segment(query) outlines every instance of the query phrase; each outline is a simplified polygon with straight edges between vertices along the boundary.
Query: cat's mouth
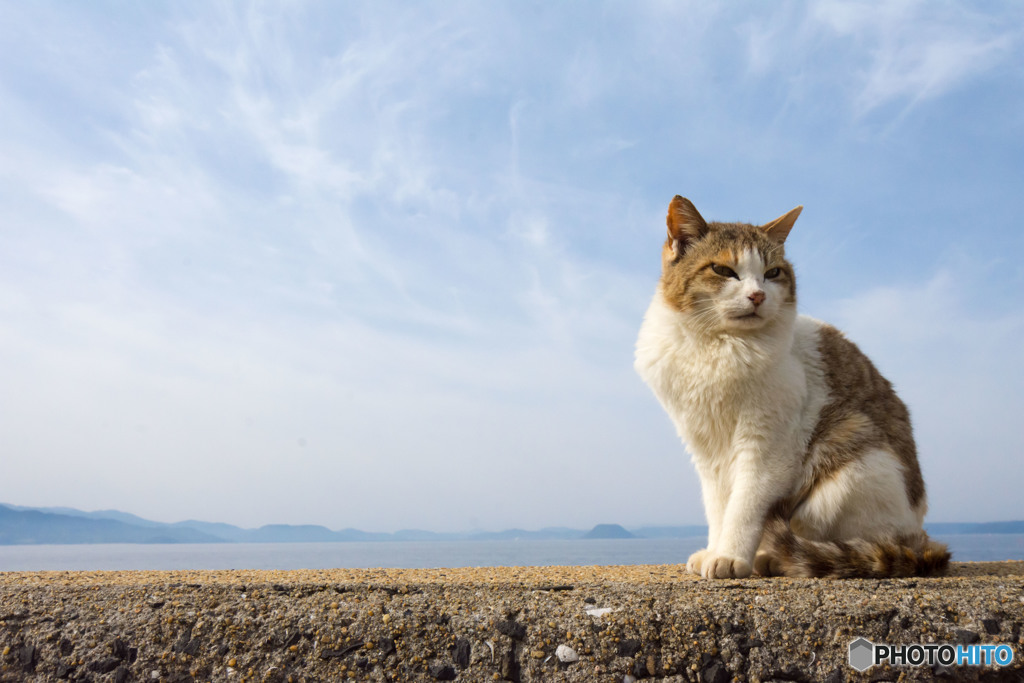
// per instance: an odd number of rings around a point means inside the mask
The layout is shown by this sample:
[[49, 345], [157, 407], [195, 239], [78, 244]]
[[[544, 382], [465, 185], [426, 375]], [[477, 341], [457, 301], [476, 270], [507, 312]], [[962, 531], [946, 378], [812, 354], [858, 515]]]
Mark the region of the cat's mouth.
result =
[[767, 320], [755, 310], [748, 313], [740, 313], [733, 315], [728, 318], [728, 324], [738, 329], [749, 329], [760, 328]]

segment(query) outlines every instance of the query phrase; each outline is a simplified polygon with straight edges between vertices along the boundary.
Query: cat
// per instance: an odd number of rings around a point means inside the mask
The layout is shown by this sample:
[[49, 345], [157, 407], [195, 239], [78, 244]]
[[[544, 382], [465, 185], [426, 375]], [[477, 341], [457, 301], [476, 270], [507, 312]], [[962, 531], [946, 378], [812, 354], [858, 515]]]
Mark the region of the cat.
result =
[[660, 280], [636, 342], [635, 368], [669, 414], [699, 473], [709, 532], [707, 547], [689, 556], [687, 571], [709, 578], [745, 578], [752, 574], [800, 577], [877, 577], [942, 574], [951, 557], [945, 545], [930, 540], [922, 528], [927, 502], [907, 408], [868, 358], [836, 328], [796, 312], [795, 273], [784, 252], [784, 243], [801, 212], [801, 206], [764, 225], [706, 222], [689, 200], [677, 195], [669, 206]]

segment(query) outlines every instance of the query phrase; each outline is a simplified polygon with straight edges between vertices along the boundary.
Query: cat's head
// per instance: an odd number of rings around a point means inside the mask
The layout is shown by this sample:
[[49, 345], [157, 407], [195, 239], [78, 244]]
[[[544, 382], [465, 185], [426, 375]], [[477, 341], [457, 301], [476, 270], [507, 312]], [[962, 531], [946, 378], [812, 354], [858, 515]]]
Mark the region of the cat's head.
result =
[[783, 316], [790, 317], [795, 310], [796, 297], [794, 272], [784, 253], [784, 242], [803, 208], [798, 207], [762, 226], [738, 223], [707, 223], [689, 200], [677, 195], [670, 204], [667, 217], [668, 235], [662, 254], [663, 267], [661, 289], [667, 304], [682, 314], [688, 327], [701, 332], [745, 334], [766, 328]]

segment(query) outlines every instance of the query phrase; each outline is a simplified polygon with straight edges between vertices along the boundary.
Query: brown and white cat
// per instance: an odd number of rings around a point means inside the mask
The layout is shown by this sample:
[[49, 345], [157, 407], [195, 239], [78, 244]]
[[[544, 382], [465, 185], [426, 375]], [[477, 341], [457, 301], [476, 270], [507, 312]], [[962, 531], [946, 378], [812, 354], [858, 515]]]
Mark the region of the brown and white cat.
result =
[[687, 570], [711, 578], [747, 577], [751, 574], [814, 577], [873, 577], [935, 574], [945, 570], [950, 556], [944, 545], [931, 541], [921, 527], [927, 505], [907, 408], [868, 359], [853, 343], [828, 324], [797, 314], [794, 270], [784, 255], [784, 243], [803, 207], [799, 207], [764, 225], [706, 222], [689, 200], [676, 195], [669, 207], [661, 277], [637, 339], [635, 367], [669, 414], [700, 475], [709, 532], [707, 547], [689, 557]]

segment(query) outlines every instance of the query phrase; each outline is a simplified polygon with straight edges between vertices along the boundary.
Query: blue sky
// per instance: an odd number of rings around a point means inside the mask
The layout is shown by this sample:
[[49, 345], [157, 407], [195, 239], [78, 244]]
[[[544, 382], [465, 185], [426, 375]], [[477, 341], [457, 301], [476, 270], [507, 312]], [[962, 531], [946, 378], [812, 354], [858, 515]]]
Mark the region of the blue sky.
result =
[[0, 479], [0, 502], [120, 509], [163, 521], [197, 518], [250, 526], [278, 522], [388, 530], [701, 523], [698, 480], [666, 416], [632, 369], [632, 344], [657, 278], [666, 206], [677, 192], [691, 198], [707, 219], [766, 221], [801, 203], [806, 208], [788, 242], [803, 311], [841, 326], [873, 358], [911, 407], [934, 521], [1022, 519], [1024, 338], [1024, 8], [1018, 3], [706, 3], [694, 2], [0, 3]]

